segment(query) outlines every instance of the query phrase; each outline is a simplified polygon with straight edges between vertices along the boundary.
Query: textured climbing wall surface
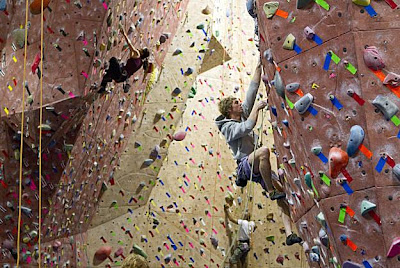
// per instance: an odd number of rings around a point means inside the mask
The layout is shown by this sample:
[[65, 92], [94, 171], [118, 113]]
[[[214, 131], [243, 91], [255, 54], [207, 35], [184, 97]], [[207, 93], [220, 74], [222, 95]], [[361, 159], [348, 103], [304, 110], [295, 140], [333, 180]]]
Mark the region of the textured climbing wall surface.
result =
[[[114, 174], [115, 184], [105, 191], [99, 203], [96, 215], [91, 222], [87, 235], [87, 260], [93, 265], [97, 262], [93, 257], [100, 246], [110, 246], [112, 255], [99, 265], [119, 266], [124, 256], [115, 256], [114, 252], [122, 247], [125, 257], [134, 246], [140, 246], [147, 254], [151, 267], [183, 266], [206, 267], [224, 267], [224, 260], [230, 246], [227, 234], [237, 230], [232, 226], [228, 228], [223, 209], [224, 196], [229, 192], [235, 196], [235, 206], [232, 211], [236, 217], [241, 217], [247, 198], [247, 189], [242, 192], [234, 183], [233, 174], [236, 166], [229, 149], [214, 124], [214, 118], [218, 115], [217, 102], [222, 96], [233, 95], [243, 98], [247, 89], [259, 55], [253, 41], [253, 20], [248, 16], [241, 16], [245, 6], [242, 1], [221, 1], [204, 1], [200, 6], [196, 1], [189, 1], [187, 17], [183, 19], [183, 25], [172, 42], [158, 83], [146, 100], [145, 111], [138, 128], [128, 141], [127, 147]], [[285, 236], [276, 205], [261, 195], [261, 187], [254, 185], [252, 212], [259, 228], [254, 236], [254, 250], [249, 253], [249, 267], [282, 267], [275, 259], [281, 259], [284, 267], [306, 267], [300, 246], [288, 247], [284, 245]], [[272, 147], [271, 127], [265, 119], [263, 143]], [[230, 58], [234, 59], [208, 71], [195, 78], [199, 69], [203, 71], [203, 66], [216, 66]], [[171, 137], [185, 132], [186, 136], [183, 141], [171, 141]], [[213, 13], [208, 17], [200, 12], [208, 5]], [[192, 76], [183, 75], [189, 66], [195, 70]], [[211, 243], [211, 236], [220, 242], [215, 249]], [[182, 92], [174, 98], [174, 88], [179, 88]], [[200, 66], [203, 57], [206, 62]], [[274, 158], [273, 165], [277, 166]]]
[[[42, 239], [43, 263], [87, 267], [88, 259], [85, 254], [87, 237], [85, 233], [102, 193], [113, 183], [113, 171], [117, 167], [120, 155], [123, 151], [141, 113], [144, 99], [154, 84], [177, 26], [185, 11], [187, 1], [137, 1], [50, 1], [44, 12], [44, 51], [43, 70], [40, 69], [40, 16], [29, 13], [26, 87], [23, 82], [24, 57], [23, 53], [25, 14], [25, 1], [7, 1], [7, 11], [0, 14], [2, 55], [1, 60], [0, 84], [3, 91], [1, 95], [1, 147], [0, 236], [2, 254], [0, 263], [15, 263], [17, 237], [19, 164], [22, 94], [25, 94], [23, 149], [21, 241], [21, 265], [36, 265], [38, 220], [38, 180], [39, 128], [42, 132]], [[126, 60], [128, 53], [124, 47], [124, 42], [118, 32], [118, 23], [133, 30], [130, 36], [134, 45], [140, 47], [146, 46], [152, 50], [156, 69], [142, 83], [143, 71], [139, 71], [129, 82], [132, 87], [129, 93], [123, 93], [122, 84], [112, 85], [109, 89], [110, 93], [100, 97], [88, 91], [93, 82], [100, 83], [104, 70], [104, 63], [113, 56]], [[38, 76], [43, 71], [43, 121], [39, 120], [40, 92]], [[169, 36], [164, 43], [159, 41], [160, 35]]]
[[[273, 86], [270, 101], [278, 163], [286, 178], [286, 192], [290, 198], [292, 215], [302, 236], [307, 241], [303, 246], [311, 267], [398, 267], [400, 258], [394, 256], [398, 253], [399, 221], [400, 214], [397, 208], [399, 179], [397, 161], [399, 121], [395, 114], [399, 105], [398, 62], [397, 44], [399, 37], [399, 14], [396, 1], [270, 1], [258, 0], [257, 5], [262, 53], [270, 49], [264, 56], [263, 65]], [[384, 100], [380, 103], [378, 96]]]

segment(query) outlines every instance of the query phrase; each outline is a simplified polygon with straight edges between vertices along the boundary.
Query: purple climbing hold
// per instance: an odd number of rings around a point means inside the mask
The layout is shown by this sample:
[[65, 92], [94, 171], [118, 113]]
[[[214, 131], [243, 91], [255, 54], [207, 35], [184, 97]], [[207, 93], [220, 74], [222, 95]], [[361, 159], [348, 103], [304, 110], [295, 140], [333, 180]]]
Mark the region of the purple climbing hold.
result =
[[380, 70], [384, 68], [385, 68], [385, 64], [383, 60], [376, 47], [374, 46], [369, 46], [371, 47], [366, 47], [364, 51], [364, 61], [366, 65], [370, 68], [374, 70]]
[[388, 252], [387, 255], [388, 258], [394, 257], [400, 254], [400, 237], [398, 237], [394, 239]]
[[5, 240], [3, 243], [3, 247], [9, 250], [13, 249], [14, 245], [14, 244], [15, 243], [10, 240]]
[[383, 82], [384, 85], [389, 85], [395, 87], [396, 87], [400, 86], [400, 75], [399, 75], [395, 73], [389, 72], [385, 78]]
[[177, 141], [181, 141], [185, 139], [186, 135], [186, 132], [184, 131], [179, 131], [173, 135], [173, 140]]
[[276, 257], [276, 262], [282, 265], [284, 265], [284, 257], [282, 255], [278, 255], [277, 259]]
[[268, 81], [268, 76], [264, 75], [262, 77], [262, 82], [263, 80], [264, 84], [268, 84], [269, 80]]
[[315, 34], [315, 32], [308, 26], [304, 28], [304, 33], [307, 39], [312, 40], [314, 38]]
[[349, 261], [345, 261], [342, 266], [342, 268], [363, 268], [363, 266], [359, 264]]

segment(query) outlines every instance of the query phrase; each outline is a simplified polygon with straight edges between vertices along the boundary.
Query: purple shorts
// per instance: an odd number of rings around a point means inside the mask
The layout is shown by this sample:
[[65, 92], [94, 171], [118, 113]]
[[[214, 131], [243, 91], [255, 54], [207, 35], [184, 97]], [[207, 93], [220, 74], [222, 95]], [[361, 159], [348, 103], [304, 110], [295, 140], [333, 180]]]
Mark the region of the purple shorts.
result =
[[[247, 181], [249, 181], [251, 177], [251, 166], [248, 160], [248, 156], [246, 156], [236, 162], [238, 162], [237, 173], [237, 177], [236, 182], [237, 186], [244, 187], [247, 185]], [[252, 180], [253, 181], [260, 184], [264, 190], [268, 191], [267, 187], [261, 175], [262, 174], [257, 174], [253, 173]]]

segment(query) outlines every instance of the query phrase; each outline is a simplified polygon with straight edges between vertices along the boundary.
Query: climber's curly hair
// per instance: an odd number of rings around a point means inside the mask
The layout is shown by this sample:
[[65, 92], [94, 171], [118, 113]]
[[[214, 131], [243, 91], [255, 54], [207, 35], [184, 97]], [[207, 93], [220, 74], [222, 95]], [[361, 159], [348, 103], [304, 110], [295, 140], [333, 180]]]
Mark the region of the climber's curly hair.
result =
[[238, 98], [231, 96], [223, 98], [219, 103], [218, 106], [220, 112], [224, 117], [229, 118], [229, 114], [231, 110], [233, 102]]
[[126, 257], [122, 264], [121, 268], [149, 268], [149, 266], [147, 260], [141, 256], [133, 253]]

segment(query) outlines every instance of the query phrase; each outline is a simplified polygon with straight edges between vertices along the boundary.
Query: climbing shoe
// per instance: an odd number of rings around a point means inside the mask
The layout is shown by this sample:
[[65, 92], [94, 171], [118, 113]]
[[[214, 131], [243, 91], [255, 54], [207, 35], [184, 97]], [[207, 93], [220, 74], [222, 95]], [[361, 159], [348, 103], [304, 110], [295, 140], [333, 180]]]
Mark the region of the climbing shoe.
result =
[[285, 193], [274, 190], [273, 191], [269, 193], [269, 196], [271, 200], [276, 200], [281, 199], [286, 197], [286, 194]]
[[296, 243], [300, 243], [302, 242], [302, 238], [298, 237], [295, 233], [293, 233], [287, 237], [286, 240], [286, 245], [290, 246]]
[[97, 93], [102, 94], [106, 93], [105, 87], [103, 86], [101, 86], [99, 90], [98, 89]]

